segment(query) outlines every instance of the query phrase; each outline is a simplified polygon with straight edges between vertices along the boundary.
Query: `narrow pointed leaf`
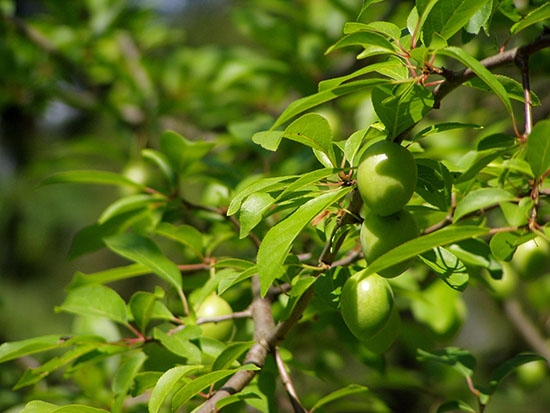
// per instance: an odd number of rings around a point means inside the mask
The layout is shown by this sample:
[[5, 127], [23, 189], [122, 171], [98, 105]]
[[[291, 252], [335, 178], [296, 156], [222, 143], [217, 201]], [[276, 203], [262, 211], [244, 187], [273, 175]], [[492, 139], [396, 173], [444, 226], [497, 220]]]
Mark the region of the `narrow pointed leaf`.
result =
[[550, 169], [550, 120], [544, 120], [536, 123], [532, 130], [532, 131], [528, 138], [527, 145], [527, 156], [530, 167], [536, 177], [540, 177]]
[[436, 247], [443, 246], [455, 242], [473, 237], [480, 236], [487, 234], [489, 230], [485, 228], [473, 226], [467, 226], [451, 225], [435, 232], [425, 235], [402, 244], [379, 257], [368, 266], [366, 271], [366, 275], [378, 272], [405, 260], [419, 255]]
[[476, 211], [499, 204], [499, 203], [514, 200], [516, 197], [509, 192], [499, 188], [483, 188], [481, 189], [475, 190], [467, 194], [457, 205], [453, 219], [455, 223], [461, 218], [470, 213]]
[[478, 60], [474, 58], [461, 48], [451, 46], [437, 51], [437, 55], [444, 55], [455, 59], [459, 61], [474, 72], [495, 94], [502, 102], [513, 120], [514, 120], [513, 110], [510, 99], [506, 90], [495, 75], [481, 64]]
[[538, 8], [534, 10], [529, 13], [521, 20], [513, 25], [510, 30], [511, 34], [516, 34], [528, 27], [545, 20], [550, 19], [550, 3], [546, 2]]
[[293, 241], [298, 235], [315, 216], [335, 202], [345, 196], [351, 189], [348, 188], [337, 191], [324, 193], [310, 200], [304, 204], [284, 220], [279, 223], [270, 229], [266, 235], [259, 249], [257, 260], [262, 295], [265, 295], [270, 285], [281, 273], [283, 264], [291, 248]]
[[74, 276], [68, 288], [69, 290], [91, 284], [103, 284], [149, 274], [151, 271], [148, 267], [141, 264], [132, 264], [124, 267], [117, 267], [91, 274], [85, 274], [81, 272], [77, 272]]
[[173, 394], [176, 389], [183, 383], [190, 380], [186, 378], [187, 376], [194, 373], [202, 368], [202, 366], [186, 365], [188, 366], [180, 366], [174, 367], [168, 370], [162, 375], [153, 389], [148, 405], [149, 413], [158, 413], [163, 406], [166, 399]]
[[77, 171], [70, 171], [57, 173], [46, 178], [40, 183], [40, 186], [63, 183], [82, 183], [95, 184], [112, 185], [133, 187], [139, 189], [144, 189], [144, 186], [129, 179], [122, 175], [107, 171], [85, 170], [81, 170]]
[[355, 384], [352, 384], [345, 387], [335, 391], [323, 397], [317, 401], [311, 409], [310, 412], [313, 412], [317, 409], [338, 399], [348, 397], [348, 396], [368, 391], [367, 387]]
[[62, 335], [48, 335], [19, 341], [7, 342], [0, 344], [0, 363], [2, 363], [10, 360], [37, 353], [59, 348], [63, 344]]
[[517, 355], [512, 358], [507, 360], [496, 368], [493, 373], [491, 378], [490, 385], [491, 389], [493, 392], [503, 379], [509, 374], [523, 364], [531, 362], [540, 360], [545, 361], [544, 357], [534, 353], [525, 353]]
[[178, 289], [181, 288], [182, 281], [180, 272], [177, 265], [164, 256], [156, 244], [151, 239], [135, 234], [129, 233], [125, 233], [105, 238], [105, 244], [114, 252], [121, 256], [146, 266], [154, 273]]

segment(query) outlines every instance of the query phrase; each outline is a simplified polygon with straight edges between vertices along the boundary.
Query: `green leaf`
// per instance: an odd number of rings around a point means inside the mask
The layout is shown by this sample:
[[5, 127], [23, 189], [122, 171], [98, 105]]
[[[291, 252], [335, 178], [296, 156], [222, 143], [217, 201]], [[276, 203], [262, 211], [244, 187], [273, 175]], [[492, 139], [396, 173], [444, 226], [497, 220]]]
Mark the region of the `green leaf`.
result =
[[105, 238], [105, 244], [114, 252], [121, 256], [146, 266], [154, 273], [178, 289], [180, 289], [182, 281], [180, 272], [178, 268], [174, 263], [164, 256], [156, 244], [151, 239], [132, 233], [125, 233]]
[[475, 358], [471, 353], [456, 347], [448, 347], [432, 352], [428, 352], [421, 349], [417, 349], [417, 359], [420, 361], [433, 361], [451, 366], [455, 370], [465, 377], [472, 377], [476, 364]]
[[83, 344], [73, 348], [59, 356], [50, 359], [43, 364], [35, 368], [28, 369], [19, 380], [14, 387], [15, 390], [38, 383], [38, 382], [46, 377], [54, 371], [61, 368], [90, 353], [94, 352], [99, 344], [97, 343], [93, 343]]
[[367, 387], [355, 384], [352, 384], [337, 390], [325, 396], [320, 399], [314, 404], [310, 410], [311, 413], [317, 409], [336, 400], [350, 396], [356, 394], [365, 392], [369, 391]]
[[242, 190], [233, 198], [229, 206], [227, 214], [229, 216], [233, 215], [238, 212], [243, 201], [250, 195], [256, 192], [270, 192], [285, 189], [288, 185], [288, 181], [297, 179], [300, 176], [295, 175], [289, 176], [269, 178], [264, 178], [254, 182], [247, 186]]
[[550, 120], [544, 120], [536, 123], [528, 137], [527, 144], [527, 159], [535, 177], [539, 178], [547, 172], [550, 168]]
[[113, 379], [111, 387], [115, 397], [114, 401], [111, 407], [111, 411], [117, 412], [123, 411], [123, 405], [129, 392], [133, 385], [135, 377], [142, 367], [147, 357], [143, 352], [138, 351], [126, 355], [122, 360], [122, 363], [115, 373]]
[[537, 354], [531, 353], [525, 353], [514, 356], [513, 358], [507, 360], [496, 368], [493, 373], [490, 382], [490, 389], [492, 394], [496, 389], [502, 380], [515, 369], [522, 365], [530, 362], [539, 360], [546, 361], [543, 357]]
[[494, 1], [490, 0], [485, 2], [483, 6], [472, 16], [464, 28], [468, 33], [475, 35], [479, 34], [479, 33], [483, 27], [486, 33], [489, 34], [489, 27], [488, 23], [493, 14], [493, 2]]
[[213, 371], [226, 369], [230, 367], [233, 362], [245, 352], [249, 350], [255, 342], [253, 341], [249, 341], [245, 342], [238, 342], [230, 343], [219, 355], [214, 362], [212, 368]]
[[133, 294], [128, 304], [130, 311], [133, 316], [133, 320], [141, 332], [145, 333], [150, 321], [152, 318], [170, 320], [174, 319], [173, 315], [162, 303], [158, 301], [158, 297], [154, 294], [142, 291], [138, 291]]
[[471, 406], [464, 402], [459, 400], [454, 400], [445, 402], [438, 407], [437, 413], [452, 412], [460, 411], [474, 413], [477, 411], [471, 407]]
[[326, 118], [316, 113], [309, 113], [302, 116], [290, 124], [283, 133], [283, 137], [303, 144], [315, 150], [322, 151], [330, 160], [334, 168], [337, 165], [332, 144], [332, 132], [329, 124]]
[[367, 24], [363, 23], [355, 22], [347, 22], [344, 26], [343, 34], [349, 34], [357, 32], [368, 32], [375, 33], [382, 36], [387, 37], [394, 41], [398, 41], [401, 36], [401, 29], [396, 25], [390, 22], [384, 21], [376, 21]]
[[434, 248], [473, 237], [487, 234], [490, 231], [486, 228], [471, 226], [450, 225], [430, 234], [424, 235], [400, 245], [384, 254], [371, 263], [367, 268], [365, 275], [378, 272], [405, 260], [419, 255]]
[[259, 367], [251, 364], [248, 364], [236, 369], [212, 371], [193, 380], [184, 385], [173, 397], [172, 406], [174, 411], [180, 408], [188, 401], [202, 390], [235, 373], [242, 370], [253, 371], [259, 370]]
[[241, 224], [240, 231], [240, 239], [245, 238], [255, 226], [261, 222], [264, 215], [273, 205], [276, 200], [267, 193], [261, 192], [256, 192], [247, 197], [241, 205], [240, 209], [239, 220]]
[[127, 186], [142, 190], [146, 189], [144, 185], [137, 183], [120, 174], [106, 171], [88, 170], [81, 170], [79, 171], [75, 171], [59, 172], [44, 179], [40, 184], [40, 186], [63, 183], [83, 183], [108, 185]]
[[177, 173], [186, 173], [193, 165], [199, 161], [215, 146], [215, 142], [197, 141], [193, 142], [188, 140], [174, 131], [167, 131], [162, 134], [160, 143], [161, 151], [167, 158]]
[[[522, 102], [526, 101], [525, 100], [523, 87], [521, 83], [514, 79], [500, 74], [495, 74], [495, 77], [503, 86], [511, 99]], [[482, 80], [478, 78], [474, 78], [463, 84], [481, 90], [486, 91], [490, 91], [490, 88]], [[536, 94], [532, 90], [531, 92], [532, 106], [540, 106], [541, 104], [540, 100]]]
[[201, 258], [204, 254], [203, 250], [206, 242], [202, 233], [194, 227], [189, 225], [184, 225], [176, 226], [167, 222], [161, 222], [155, 229], [155, 233], [184, 245], [193, 251]]
[[179, 356], [187, 359], [189, 364], [198, 364], [201, 360], [201, 352], [199, 348], [189, 340], [198, 338], [201, 333], [199, 328], [195, 326], [187, 326], [184, 328], [172, 333], [167, 333], [158, 328], [154, 328], [154, 335], [155, 339], [159, 340], [162, 345], [171, 352]]
[[42, 401], [32, 401], [27, 403], [20, 413], [103, 413], [107, 412], [107, 410], [91, 407], [79, 404], [72, 404], [61, 406], [54, 405], [54, 404]]
[[542, 5], [536, 9], [527, 14], [524, 18], [513, 25], [510, 29], [510, 32], [513, 36], [526, 28], [531, 26], [537, 23], [545, 20], [550, 19], [550, 3], [547, 2]]
[[374, 88], [372, 92], [372, 103], [376, 113], [385, 127], [390, 137], [395, 137], [413, 126], [423, 118], [433, 107], [434, 102], [432, 93], [426, 88], [415, 83], [406, 83], [394, 87], [386, 86], [379, 86]]
[[504, 149], [491, 149], [480, 151], [473, 151], [468, 153], [465, 158], [469, 163], [464, 172], [459, 176], [455, 179], [455, 183], [459, 183], [468, 181], [476, 177], [480, 171], [488, 165], [495, 159], [509, 152], [511, 148], [507, 147]]
[[492, 206], [497, 205], [503, 202], [514, 200], [515, 196], [505, 190], [498, 188], [482, 188], [468, 193], [463, 199], [459, 201], [456, 207], [454, 216], [453, 217], [453, 222], [456, 223], [459, 219], [472, 212], [479, 211]]
[[422, 261], [436, 272], [442, 280], [446, 282], [450, 287], [459, 291], [463, 291], [467, 286], [469, 279], [468, 271], [464, 264], [457, 256], [450, 252], [446, 248], [438, 247], [419, 256]]
[[288, 106], [279, 117], [270, 130], [274, 130], [296, 116], [314, 107], [351, 93], [358, 92], [368, 89], [378, 85], [388, 84], [390, 82], [386, 79], [378, 78], [372, 78], [350, 82], [333, 88], [324, 90], [309, 96], [296, 100], [290, 104]]
[[292, 183], [286, 186], [286, 188], [277, 196], [276, 201], [279, 202], [293, 196], [293, 194], [313, 184], [317, 184], [322, 180], [338, 173], [340, 169], [327, 168], [316, 170], [302, 174], [299, 178]]
[[0, 345], [0, 363], [2, 363], [10, 360], [37, 353], [59, 348], [64, 345], [63, 335], [45, 335], [47, 336], [36, 337], [34, 338], [11, 342], [5, 342]]
[[403, 68], [403, 64], [400, 60], [394, 59], [388, 60], [388, 61], [370, 64], [355, 71], [350, 74], [344, 75], [342, 76], [321, 81], [318, 86], [319, 92], [336, 88], [337, 87], [352, 79], [361, 77], [367, 74], [375, 72], [383, 74], [388, 73], [399, 73], [401, 68]]
[[[510, 99], [506, 90], [495, 75], [481, 64], [478, 60], [474, 58], [461, 48], [451, 46], [437, 51], [437, 55], [443, 55], [448, 56], [457, 60], [470, 69], [486, 84], [501, 101], [505, 107], [514, 122], [514, 114]], [[481, 6], [484, 2], [473, 0]]]
[[465, 128], [472, 129], [481, 129], [482, 126], [475, 124], [464, 123], [456, 122], [445, 122], [443, 123], [435, 124], [425, 128], [418, 132], [415, 136], [413, 140], [415, 141], [424, 137], [439, 133], [457, 129], [461, 129]]
[[425, 159], [417, 159], [418, 177], [416, 188], [416, 192], [427, 202], [433, 205], [442, 211], [448, 211], [450, 207], [451, 201], [453, 178], [449, 171], [441, 162], [430, 159]]
[[202, 366], [198, 365], [188, 365], [184, 366], [180, 366], [174, 367], [166, 371], [160, 378], [153, 389], [148, 405], [149, 413], [158, 413], [163, 406], [166, 399], [172, 395], [183, 382], [189, 381], [186, 377], [202, 369]]
[[506, 202], [500, 203], [500, 207], [507, 222], [511, 226], [519, 227], [527, 224], [531, 216], [531, 211], [535, 204], [535, 202], [530, 196], [526, 196], [519, 201], [519, 203], [513, 202]]
[[56, 307], [56, 311], [62, 311], [85, 316], [96, 316], [109, 319], [122, 324], [126, 324], [128, 320], [125, 301], [112, 289], [102, 285], [94, 284], [72, 289], [69, 291], [68, 295], [60, 307]]
[[261, 287], [261, 295], [265, 295], [270, 285], [281, 273], [283, 264], [291, 248], [293, 241], [298, 235], [315, 216], [335, 202], [343, 197], [350, 192], [351, 188], [345, 188], [340, 190], [327, 192], [321, 194], [305, 203], [285, 219], [270, 229], [264, 238], [258, 252], [257, 261]]
[[503, 261], [507, 261], [511, 260], [516, 249], [518, 245], [517, 241], [519, 237], [519, 234], [515, 232], [499, 232], [494, 235], [491, 239], [489, 245], [492, 253], [496, 259]]
[[340, 39], [326, 51], [326, 55], [334, 51], [345, 47], [354, 46], [361, 46], [364, 50], [359, 54], [358, 59], [379, 55], [388, 54], [395, 54], [396, 51], [392, 43], [384, 37], [373, 32], [361, 31], [357, 31], [345, 35]]
[[120, 198], [107, 207], [98, 219], [98, 223], [102, 224], [116, 216], [126, 212], [149, 207], [159, 208], [159, 204], [166, 204], [167, 200], [165, 197], [157, 195], [145, 194], [136, 194]]
[[117, 267], [91, 274], [86, 274], [79, 272], [75, 274], [68, 288], [69, 290], [91, 284], [102, 284], [127, 279], [148, 274], [152, 271], [149, 268], [141, 264], [132, 264], [124, 267]]
[[446, 40], [450, 38], [467, 24], [470, 20], [488, 0], [442, 0], [435, 3], [424, 23], [423, 28], [423, 38], [424, 44], [430, 47], [434, 36], [439, 36]]
[[149, 160], [157, 165], [162, 172], [170, 186], [170, 188], [175, 188], [177, 181], [177, 175], [173, 168], [171, 163], [167, 156], [163, 153], [152, 149], [144, 149], [140, 152], [144, 158]]

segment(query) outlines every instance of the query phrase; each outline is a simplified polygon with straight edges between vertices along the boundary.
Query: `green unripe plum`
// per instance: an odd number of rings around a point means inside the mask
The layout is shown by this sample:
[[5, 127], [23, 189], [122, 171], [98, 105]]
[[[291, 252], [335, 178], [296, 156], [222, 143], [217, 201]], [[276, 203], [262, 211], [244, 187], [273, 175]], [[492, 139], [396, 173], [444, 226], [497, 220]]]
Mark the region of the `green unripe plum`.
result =
[[[229, 315], [233, 313], [231, 306], [221, 297], [215, 294], [211, 294], [200, 304], [196, 311], [197, 318], [211, 318], [225, 315]], [[199, 325], [204, 336], [212, 338], [221, 341], [229, 339], [233, 330], [233, 320], [226, 320], [218, 322], [211, 322], [203, 323]]]
[[539, 385], [545, 380], [548, 373], [548, 364], [543, 360], [536, 360], [520, 365], [517, 369], [517, 376], [519, 381], [524, 387], [531, 388], [537, 387]]
[[[368, 264], [390, 250], [406, 242], [419, 236], [419, 229], [412, 215], [407, 210], [401, 210], [396, 213], [389, 216], [380, 216], [371, 212], [366, 215], [361, 227], [360, 238], [363, 253]], [[415, 257], [398, 263], [379, 272], [380, 276], [391, 278], [402, 274], [414, 261]]]
[[384, 216], [393, 214], [400, 210], [407, 204], [415, 190], [418, 174], [416, 162], [411, 153], [405, 148], [399, 144], [385, 140], [374, 143], [366, 149], [357, 171], [357, 181], [359, 191], [364, 202], [370, 210], [379, 215]]
[[491, 293], [498, 299], [502, 299], [506, 298], [510, 296], [516, 291], [518, 284], [518, 275], [516, 271], [512, 265], [507, 262], [503, 262], [502, 265], [503, 271], [501, 279], [494, 279], [488, 275], [485, 276], [486, 281], [491, 289]]
[[340, 298], [341, 314], [349, 330], [360, 340], [368, 340], [373, 338], [388, 322], [390, 318], [394, 304], [393, 293], [390, 285], [386, 279], [376, 274], [365, 276], [363, 270], [350, 277], [345, 283]]
[[516, 269], [520, 277], [527, 279], [535, 279], [549, 272], [550, 272], [550, 243], [545, 239], [541, 237], [536, 237], [520, 245], [516, 250], [512, 259], [512, 263]]
[[401, 319], [396, 307], [394, 306], [389, 319], [385, 326], [377, 333], [375, 335], [364, 342], [365, 347], [376, 354], [381, 354], [387, 351], [399, 336], [401, 327]]

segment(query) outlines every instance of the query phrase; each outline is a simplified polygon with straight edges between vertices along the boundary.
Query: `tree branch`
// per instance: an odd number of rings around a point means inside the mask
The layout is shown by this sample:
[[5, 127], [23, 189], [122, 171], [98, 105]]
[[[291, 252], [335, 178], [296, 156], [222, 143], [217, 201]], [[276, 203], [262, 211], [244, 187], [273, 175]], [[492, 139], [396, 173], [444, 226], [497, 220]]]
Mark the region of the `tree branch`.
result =
[[[483, 66], [488, 69], [492, 69], [509, 64], [515, 63], [520, 59], [524, 59], [541, 50], [550, 47], [550, 31], [546, 28], [541, 35], [532, 42], [523, 46], [491, 56], [480, 61]], [[477, 76], [471, 69], [467, 68], [459, 72], [444, 70], [443, 76], [447, 79], [435, 88], [433, 93], [435, 101], [433, 107], [437, 109], [440, 107], [442, 99], [459, 86]]]

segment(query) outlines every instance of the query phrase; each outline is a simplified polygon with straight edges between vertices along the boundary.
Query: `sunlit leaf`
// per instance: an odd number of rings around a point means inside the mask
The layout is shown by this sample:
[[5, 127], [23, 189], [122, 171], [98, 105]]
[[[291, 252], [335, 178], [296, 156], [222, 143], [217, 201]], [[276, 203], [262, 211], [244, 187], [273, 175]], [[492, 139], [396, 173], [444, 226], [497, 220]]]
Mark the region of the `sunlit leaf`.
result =
[[527, 140], [527, 159], [535, 177], [540, 177], [547, 172], [550, 168], [550, 120], [544, 120], [536, 123], [533, 128]]
[[151, 239], [132, 233], [125, 233], [106, 238], [105, 242], [108, 247], [119, 255], [136, 262], [144, 265], [151, 269], [151, 271], [178, 289], [181, 288], [181, 274], [176, 265], [163, 254], [155, 243]]
[[456, 207], [454, 216], [453, 217], [453, 222], [456, 222], [466, 215], [473, 212], [497, 205], [502, 202], [510, 201], [515, 199], [514, 195], [507, 191], [499, 188], [483, 188], [468, 193], [463, 199], [459, 201]]
[[119, 294], [112, 289], [102, 285], [97, 284], [93, 284], [71, 289], [61, 306], [56, 307], [56, 311], [63, 311], [86, 316], [96, 316], [109, 319], [119, 323], [124, 324], [128, 321], [125, 301], [121, 298]]
[[477, 236], [487, 234], [489, 230], [486, 228], [470, 226], [451, 225], [442, 229], [406, 242], [391, 250], [379, 257], [368, 266], [366, 271], [366, 275], [378, 272], [405, 260], [419, 255], [436, 247], [443, 246], [455, 242]]
[[451, 366], [455, 370], [465, 377], [472, 377], [476, 364], [476, 359], [472, 354], [465, 350], [455, 347], [448, 347], [432, 352], [428, 352], [421, 349], [417, 349], [417, 359], [421, 361], [433, 361]]
[[514, 35], [527, 28], [537, 23], [545, 20], [550, 19], [550, 3], [546, 2], [536, 9], [531, 11], [521, 20], [514, 24], [510, 29], [510, 33]]
[[149, 413], [158, 413], [164, 405], [166, 399], [172, 396], [177, 389], [185, 382], [191, 381], [185, 377], [194, 373], [203, 367], [199, 365], [187, 365], [185, 366], [180, 366], [174, 367], [166, 371], [160, 378], [153, 389], [148, 404]]
[[304, 204], [284, 220], [279, 223], [270, 229], [264, 238], [259, 250], [257, 258], [257, 263], [261, 286], [261, 292], [264, 296], [270, 285], [282, 273], [282, 266], [291, 248], [293, 241], [303, 229], [315, 216], [335, 202], [345, 196], [351, 189], [351, 187], [336, 191], [326, 192], [310, 200]]

